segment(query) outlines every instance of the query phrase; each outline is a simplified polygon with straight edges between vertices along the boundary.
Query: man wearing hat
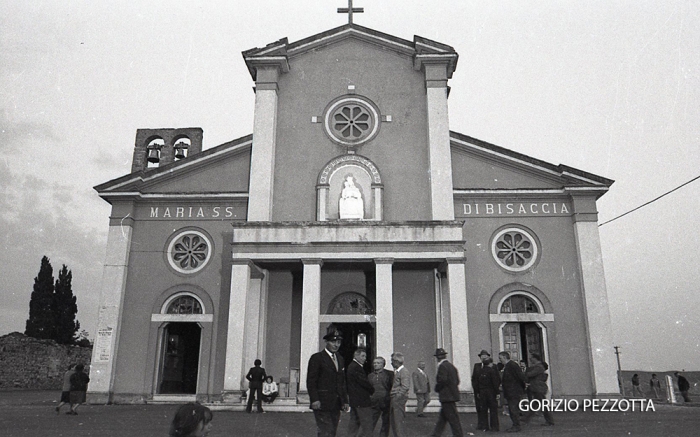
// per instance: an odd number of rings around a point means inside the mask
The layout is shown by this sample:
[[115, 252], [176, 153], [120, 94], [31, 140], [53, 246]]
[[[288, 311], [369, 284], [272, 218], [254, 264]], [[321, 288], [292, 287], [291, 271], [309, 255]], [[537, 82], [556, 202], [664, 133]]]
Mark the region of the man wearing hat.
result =
[[438, 361], [438, 370], [436, 380], [435, 390], [439, 395], [439, 399], [441, 403], [441, 411], [432, 436], [437, 437], [441, 436], [446, 424], [449, 423], [454, 437], [463, 437], [463, 433], [456, 405], [460, 399], [460, 395], [458, 386], [460, 382], [457, 369], [446, 359], [447, 353], [443, 348], [437, 348], [434, 356]]
[[331, 325], [323, 339], [327, 342], [324, 350], [313, 355], [309, 358], [307, 377], [307, 387], [311, 403], [310, 407], [313, 411], [317, 427], [317, 437], [335, 437], [339, 421], [341, 409], [347, 411], [348, 401], [346, 390], [343, 358], [338, 353], [342, 340], [341, 332]]
[[475, 364], [474, 367], [471, 379], [472, 385], [474, 392], [477, 415], [478, 419], [477, 430], [484, 430], [488, 429], [488, 424], [483, 422], [483, 416], [482, 407], [483, 403], [479, 402], [479, 397], [478, 382], [481, 371], [485, 366], [485, 361], [490, 358], [490, 354], [487, 350], [482, 350], [479, 354], [480, 362]]

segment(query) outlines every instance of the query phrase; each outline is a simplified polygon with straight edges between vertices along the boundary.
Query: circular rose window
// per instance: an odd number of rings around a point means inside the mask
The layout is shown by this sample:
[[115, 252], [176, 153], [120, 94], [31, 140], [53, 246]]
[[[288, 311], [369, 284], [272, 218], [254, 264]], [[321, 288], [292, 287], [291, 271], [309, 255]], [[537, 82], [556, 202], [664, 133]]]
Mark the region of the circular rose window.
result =
[[167, 252], [167, 258], [172, 268], [179, 272], [188, 274], [197, 272], [204, 268], [208, 262], [211, 256], [212, 246], [208, 237], [201, 232], [193, 230], [188, 230], [179, 234], [170, 242]]
[[524, 230], [519, 228], [507, 228], [498, 232], [493, 238], [491, 247], [494, 258], [500, 267], [512, 272], [518, 272], [526, 270], [533, 266], [537, 259], [538, 253], [538, 247], [535, 239], [531, 234]]
[[336, 142], [343, 145], [350, 146], [358, 145], [372, 139], [377, 133], [379, 126], [378, 120], [379, 116], [378, 111], [372, 103], [365, 99], [357, 97], [346, 97], [333, 102], [327, 109], [325, 113], [325, 129], [330, 138]]

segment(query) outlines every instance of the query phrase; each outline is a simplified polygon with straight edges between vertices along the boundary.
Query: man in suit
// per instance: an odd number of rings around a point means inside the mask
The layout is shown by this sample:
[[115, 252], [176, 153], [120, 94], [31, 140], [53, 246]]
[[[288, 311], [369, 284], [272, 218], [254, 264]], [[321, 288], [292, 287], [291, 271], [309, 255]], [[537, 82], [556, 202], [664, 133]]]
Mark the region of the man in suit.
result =
[[390, 428], [390, 394], [393, 383], [394, 375], [392, 371], [385, 369], [386, 363], [385, 359], [380, 356], [373, 359], [373, 370], [368, 377], [370, 382], [374, 388], [374, 392], [371, 397], [373, 414], [372, 417], [372, 430], [376, 425], [377, 421], [381, 416], [382, 422], [379, 437], [388, 437]]
[[504, 351], [499, 353], [499, 360], [503, 365], [502, 384], [504, 395], [508, 404], [509, 413], [513, 426], [506, 431], [509, 432], [518, 432], [521, 430], [520, 423], [520, 409], [519, 404], [524, 392], [526, 379], [524, 374], [518, 363], [511, 360], [508, 352]]
[[348, 431], [348, 437], [354, 437], [358, 436], [365, 437], [371, 437], [373, 429], [372, 422], [372, 407], [371, 396], [374, 392], [374, 388], [366, 375], [363, 367], [367, 358], [367, 351], [363, 348], [358, 348], [354, 353], [353, 361], [348, 365], [346, 378], [347, 384], [347, 391], [351, 410]]
[[313, 411], [317, 427], [317, 437], [335, 437], [337, 430], [341, 409], [347, 411], [347, 396], [345, 383], [343, 358], [337, 353], [342, 341], [342, 335], [336, 328], [331, 325], [327, 333], [323, 338], [326, 343], [324, 350], [314, 354], [309, 358], [307, 377], [307, 387], [311, 403], [310, 407]]
[[434, 356], [438, 361], [438, 368], [436, 380], [435, 390], [439, 395], [441, 406], [440, 414], [432, 435], [433, 437], [437, 437], [441, 436], [446, 424], [449, 423], [452, 433], [454, 437], [463, 437], [463, 433], [456, 405], [460, 398], [459, 385], [460, 381], [458, 371], [446, 358], [447, 352], [442, 348], [437, 348]]
[[254, 367], [251, 368], [245, 378], [249, 381], [249, 393], [246, 410], [247, 413], [251, 413], [253, 401], [257, 398], [257, 413], [263, 413], [262, 404], [262, 390], [263, 382], [266, 378], [266, 374], [265, 369], [261, 367], [261, 360], [257, 359], [254, 362]]
[[480, 370], [474, 388], [474, 392], [479, 394], [475, 404], [477, 404], [478, 422], [485, 424], [485, 428], [479, 428], [485, 431], [491, 431], [495, 432], [499, 431], [498, 406], [497, 395], [498, 395], [501, 382], [500, 373], [493, 364], [493, 360], [489, 357], [483, 362], [484, 366]]
[[475, 397], [476, 408], [478, 420], [477, 426], [477, 430], [485, 430], [489, 428], [488, 424], [483, 421], [484, 415], [481, 411], [482, 405], [479, 401], [479, 393], [478, 384], [479, 376], [481, 372], [485, 365], [485, 361], [490, 358], [490, 353], [483, 349], [479, 354], [480, 362], [475, 364], [473, 370], [471, 379]]
[[391, 357], [392, 366], [394, 367], [394, 378], [390, 394], [390, 416], [391, 428], [393, 437], [405, 437], [405, 406], [408, 399], [408, 395], [410, 388], [410, 380], [411, 376], [409, 372], [404, 366], [404, 355], [399, 352], [394, 352]]
[[430, 383], [427, 375], [425, 372], [425, 361], [419, 361], [417, 365], [417, 369], [412, 373], [413, 389], [417, 398], [417, 406], [416, 411], [418, 417], [424, 417], [423, 410], [430, 400]]

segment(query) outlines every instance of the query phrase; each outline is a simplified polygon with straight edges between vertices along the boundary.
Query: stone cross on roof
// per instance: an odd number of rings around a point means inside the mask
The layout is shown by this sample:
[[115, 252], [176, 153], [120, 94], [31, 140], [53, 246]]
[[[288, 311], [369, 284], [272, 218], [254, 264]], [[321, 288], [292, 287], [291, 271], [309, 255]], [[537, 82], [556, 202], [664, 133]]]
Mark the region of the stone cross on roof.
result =
[[354, 8], [353, 5], [353, 0], [348, 0], [348, 7], [346, 8], [338, 8], [337, 11], [339, 13], [347, 13], [348, 15], [348, 23], [351, 24], [353, 23], [353, 13], [362, 13], [364, 12], [364, 8]]

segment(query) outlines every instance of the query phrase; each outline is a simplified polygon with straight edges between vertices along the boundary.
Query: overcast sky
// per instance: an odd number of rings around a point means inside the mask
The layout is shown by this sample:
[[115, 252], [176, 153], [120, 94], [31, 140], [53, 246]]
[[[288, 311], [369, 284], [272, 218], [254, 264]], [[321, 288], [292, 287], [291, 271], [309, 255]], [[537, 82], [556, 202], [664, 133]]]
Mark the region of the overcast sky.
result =
[[[252, 132], [254, 94], [252, 81], [240, 53], [286, 37], [292, 42], [348, 22], [335, 8], [348, 5], [344, 0], [235, 2], [229, 1], [0, 1], [0, 248], [0, 295], [2, 299], [0, 334], [24, 330], [32, 286], [43, 255], [50, 256], [56, 274], [63, 263], [71, 269], [81, 325], [94, 335], [110, 208], [91, 187], [129, 173], [136, 128], [203, 127], [205, 150]], [[554, 164], [561, 163], [616, 180], [610, 191], [598, 201], [600, 222], [607, 221], [700, 175], [700, 3], [691, 0], [623, 1], [477, 1], [355, 0], [366, 12], [355, 16], [355, 23], [412, 41], [414, 34], [454, 46], [460, 56], [449, 99], [451, 129]], [[621, 346], [623, 370], [700, 370], [700, 255], [700, 184], [699, 180], [646, 207], [600, 228], [615, 344]]]

